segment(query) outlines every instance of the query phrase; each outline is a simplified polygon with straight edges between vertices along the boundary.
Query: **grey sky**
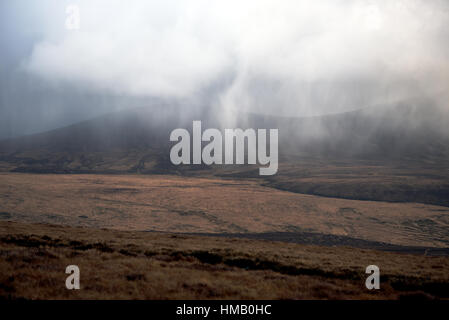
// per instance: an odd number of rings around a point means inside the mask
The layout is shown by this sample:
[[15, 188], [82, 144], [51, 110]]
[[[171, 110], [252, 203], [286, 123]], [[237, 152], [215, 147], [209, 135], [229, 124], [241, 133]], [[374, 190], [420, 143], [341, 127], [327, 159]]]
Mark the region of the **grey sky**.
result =
[[[340, 0], [302, 1], [298, 0], [220, 1], [201, 0], [189, 1], [132, 1], [125, 5], [123, 1], [3, 0], [0, 6], [0, 138], [53, 128], [114, 110], [147, 105], [155, 99], [170, 99], [180, 101], [199, 101], [220, 108], [225, 116], [232, 116], [241, 111], [304, 116], [332, 113], [408, 99], [430, 97], [443, 107], [447, 107], [449, 84], [449, 6], [447, 1], [426, 1], [412, 0], [396, 1]], [[80, 7], [80, 30], [71, 31], [65, 29], [66, 7], [70, 3]]]

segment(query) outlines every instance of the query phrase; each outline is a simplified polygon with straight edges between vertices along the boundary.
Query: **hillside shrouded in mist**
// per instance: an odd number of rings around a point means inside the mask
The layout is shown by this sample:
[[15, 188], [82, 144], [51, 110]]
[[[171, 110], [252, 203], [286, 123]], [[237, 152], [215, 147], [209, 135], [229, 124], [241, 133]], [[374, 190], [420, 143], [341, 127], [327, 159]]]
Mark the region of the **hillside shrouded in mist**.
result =
[[18, 1], [1, 4], [2, 25], [0, 67], [0, 171], [51, 173], [165, 173], [187, 175], [198, 174], [233, 177], [256, 177], [252, 166], [174, 166], [169, 160], [170, 133], [175, 127], [191, 130], [192, 120], [203, 120], [203, 128], [279, 128], [279, 169], [278, 176], [264, 179], [269, 186], [296, 192], [366, 200], [411, 201], [447, 205], [449, 147], [449, 5], [444, 1], [270, 1], [228, 2], [200, 1], [134, 2], [125, 7], [118, 1], [77, 1], [73, 3], [79, 10], [79, 30], [66, 29], [67, 2], [46, 0], [38, 2]]
[[[426, 101], [420, 108], [435, 107], [447, 110], [449, 74], [449, 4], [445, 1], [309, 1], [176, 1], [136, 1], [125, 6], [119, 1], [19, 1], [1, 2], [0, 18], [2, 31], [0, 37], [0, 139], [61, 127], [113, 111], [153, 105], [162, 102], [180, 105], [184, 114], [195, 113], [198, 106], [219, 110], [221, 119], [229, 121], [242, 117], [243, 112], [300, 117], [338, 113], [381, 105], [416, 104]], [[76, 30], [67, 30], [66, 25], [68, 3], [79, 7], [80, 27]]]

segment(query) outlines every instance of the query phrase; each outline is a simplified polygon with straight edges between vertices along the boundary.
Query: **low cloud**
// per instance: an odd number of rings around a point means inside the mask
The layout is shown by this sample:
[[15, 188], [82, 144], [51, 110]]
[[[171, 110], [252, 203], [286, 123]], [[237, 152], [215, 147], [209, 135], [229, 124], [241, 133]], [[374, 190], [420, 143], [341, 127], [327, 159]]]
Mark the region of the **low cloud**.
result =
[[232, 115], [237, 110], [293, 115], [311, 115], [337, 112], [417, 97], [434, 97], [440, 105], [448, 99], [449, 67], [449, 7], [445, 1], [337, 1], [333, 0], [313, 1], [288, 0], [235, 1], [134, 1], [126, 5], [121, 1], [94, 1], [84, 0], [75, 2], [80, 8], [81, 25], [79, 30], [64, 32], [57, 36], [45, 34], [22, 65], [26, 71], [55, 83], [75, 84], [93, 91], [109, 92], [121, 95], [185, 99], [206, 94], [214, 87], [212, 103]]

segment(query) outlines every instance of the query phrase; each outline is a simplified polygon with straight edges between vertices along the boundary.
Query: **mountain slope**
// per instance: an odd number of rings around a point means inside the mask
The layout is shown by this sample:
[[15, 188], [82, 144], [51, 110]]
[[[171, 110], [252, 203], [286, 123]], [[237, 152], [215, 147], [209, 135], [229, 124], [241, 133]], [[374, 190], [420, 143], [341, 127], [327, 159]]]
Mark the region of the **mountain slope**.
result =
[[[373, 108], [326, 116], [305, 118], [291, 118], [246, 114], [237, 117], [233, 123], [224, 124], [220, 113], [208, 108], [200, 108], [193, 112], [178, 106], [161, 105], [119, 112], [44, 133], [12, 139], [0, 142], [0, 171], [50, 173], [127, 173], [199, 175], [211, 175], [238, 178], [263, 178], [266, 185], [289, 191], [352, 199], [419, 202], [449, 206], [449, 113], [430, 105], [402, 105]], [[279, 171], [274, 177], [259, 177], [258, 166], [207, 166], [203, 165], [177, 166], [172, 165], [169, 158], [170, 147], [174, 144], [169, 141], [170, 132], [176, 128], [185, 128], [191, 131], [192, 120], [202, 120], [203, 130], [207, 128], [279, 128]]]

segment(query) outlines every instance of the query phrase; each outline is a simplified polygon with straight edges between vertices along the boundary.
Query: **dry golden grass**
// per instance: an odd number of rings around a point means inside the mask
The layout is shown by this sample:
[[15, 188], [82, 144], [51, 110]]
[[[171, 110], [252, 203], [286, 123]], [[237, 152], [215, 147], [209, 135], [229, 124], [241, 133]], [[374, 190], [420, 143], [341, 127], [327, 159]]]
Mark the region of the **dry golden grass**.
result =
[[[433, 257], [391, 253], [342, 247], [324, 247], [262, 241], [178, 235], [173, 234], [106, 230], [11, 222], [0, 222], [0, 297], [6, 298], [47, 299], [393, 299], [409, 297], [432, 298], [449, 298], [449, 257]], [[381, 290], [370, 291], [365, 288], [365, 267], [371, 264], [378, 265], [381, 271]], [[67, 290], [65, 286], [65, 267], [71, 264], [79, 265], [81, 274], [81, 290]]]
[[210, 233], [259, 232], [289, 232], [304, 231], [346, 236], [368, 240], [410, 246], [449, 247], [449, 207], [411, 203], [395, 203], [338, 199], [299, 194], [261, 186], [259, 180], [238, 180], [211, 178], [146, 175], [104, 175], [28, 174], [0, 173], [0, 219], [34, 223], [38, 222], [126, 230], [149, 230], [179, 232]]

